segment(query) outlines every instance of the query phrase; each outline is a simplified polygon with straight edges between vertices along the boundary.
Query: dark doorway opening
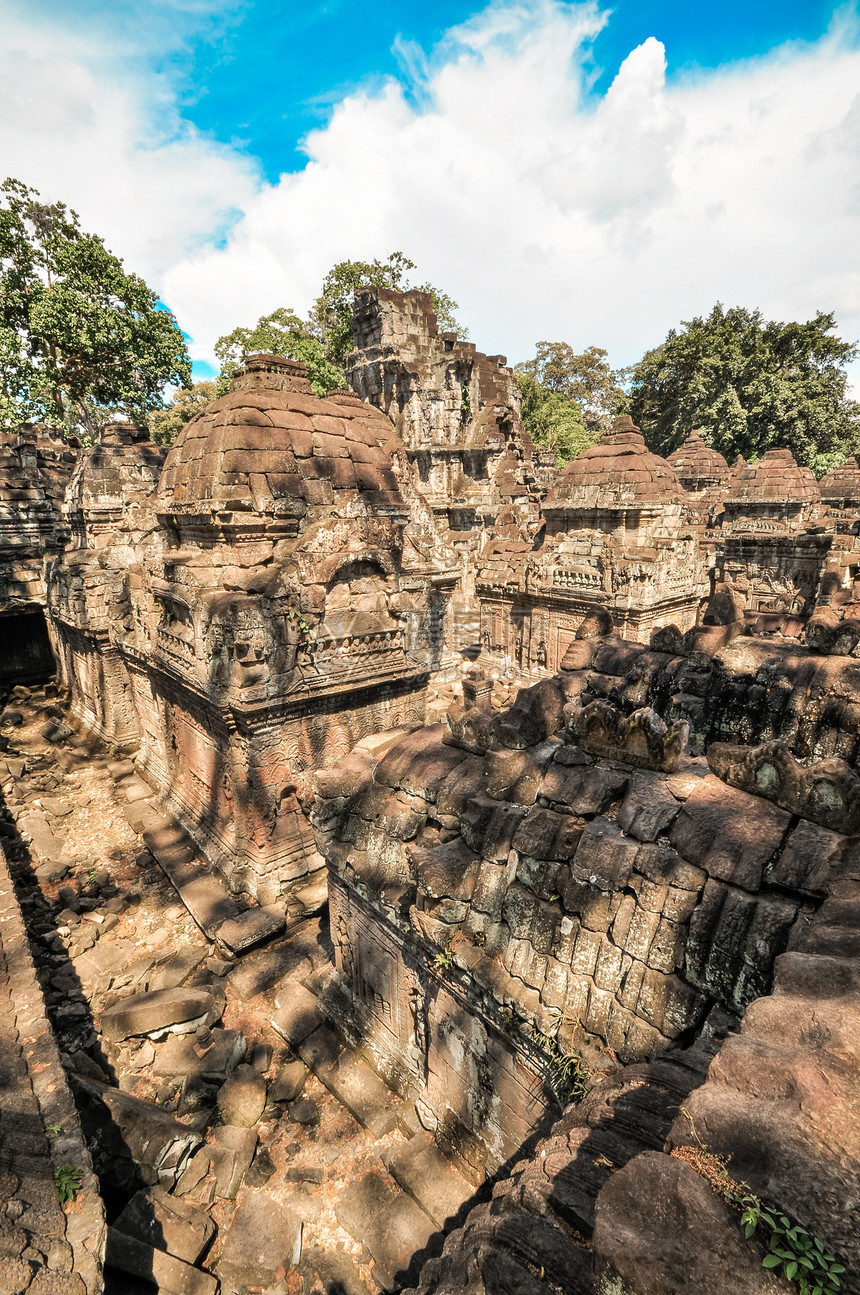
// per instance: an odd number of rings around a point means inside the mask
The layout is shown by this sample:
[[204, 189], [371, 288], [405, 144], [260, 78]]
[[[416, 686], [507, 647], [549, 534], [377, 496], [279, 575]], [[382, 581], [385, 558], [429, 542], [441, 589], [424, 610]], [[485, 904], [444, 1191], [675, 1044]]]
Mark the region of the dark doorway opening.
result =
[[44, 613], [41, 607], [0, 615], [0, 685], [33, 684], [44, 682], [53, 677], [56, 671], [56, 663], [51, 647]]

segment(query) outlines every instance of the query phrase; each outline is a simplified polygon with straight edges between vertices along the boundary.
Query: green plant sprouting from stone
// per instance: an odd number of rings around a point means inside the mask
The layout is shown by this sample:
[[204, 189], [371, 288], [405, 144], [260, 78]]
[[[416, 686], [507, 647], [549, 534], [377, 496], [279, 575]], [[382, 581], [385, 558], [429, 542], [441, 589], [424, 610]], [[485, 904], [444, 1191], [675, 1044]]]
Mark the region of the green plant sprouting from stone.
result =
[[768, 1232], [767, 1252], [761, 1264], [797, 1284], [801, 1295], [833, 1295], [841, 1289], [840, 1277], [846, 1270], [836, 1257], [827, 1251], [823, 1242], [778, 1209], [768, 1206], [752, 1191], [747, 1183], [734, 1180], [729, 1173], [727, 1159], [714, 1153], [699, 1138], [689, 1112], [682, 1106], [681, 1113], [686, 1116], [698, 1146], [676, 1148], [671, 1154], [683, 1160], [708, 1181], [713, 1189], [733, 1208], [741, 1212], [741, 1223], [746, 1238], [750, 1239], [760, 1227]]
[[433, 959], [433, 965], [438, 969], [450, 970], [454, 965], [454, 955], [450, 948], [438, 952]]
[[61, 1205], [73, 1200], [81, 1186], [82, 1172], [71, 1165], [66, 1164], [55, 1167], [53, 1173], [54, 1182], [58, 1192]]
[[291, 607], [287, 609], [286, 614], [289, 620], [294, 624], [302, 638], [312, 642], [316, 636], [314, 629], [301, 612]]
[[[537, 1025], [532, 1024], [529, 1028], [545, 1059], [548, 1063], [550, 1082], [559, 1099], [568, 1102], [579, 1102], [588, 1094], [588, 1069], [577, 1051], [565, 1051], [559, 1042], [556, 1034], [543, 1032]], [[553, 1026], [556, 1030], [567, 1020], [561, 1011], [556, 1011], [553, 1016]]]
[[802, 1295], [830, 1295], [840, 1289], [840, 1275], [846, 1271], [833, 1254], [828, 1253], [820, 1239], [776, 1210], [768, 1209], [757, 1195], [748, 1193], [733, 1196], [734, 1203], [743, 1210], [741, 1218], [745, 1236], [750, 1239], [760, 1226], [769, 1231], [768, 1253], [763, 1260], [763, 1268], [780, 1271], [787, 1280], [796, 1282]]

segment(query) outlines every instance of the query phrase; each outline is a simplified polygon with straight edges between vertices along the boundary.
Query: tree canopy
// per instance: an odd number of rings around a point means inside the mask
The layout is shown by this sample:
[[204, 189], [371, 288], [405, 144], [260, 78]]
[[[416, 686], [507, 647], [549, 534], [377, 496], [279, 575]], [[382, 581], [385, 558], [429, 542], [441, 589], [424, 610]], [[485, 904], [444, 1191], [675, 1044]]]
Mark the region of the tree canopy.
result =
[[563, 466], [596, 441], [597, 435], [586, 426], [579, 403], [570, 399], [562, 393], [545, 389], [532, 374], [516, 374], [516, 380], [521, 399], [521, 417], [526, 430], [538, 446], [553, 451], [559, 466]]
[[184, 338], [171, 313], [159, 307], [157, 297], [141, 278], [124, 270], [121, 260], [108, 251], [100, 237], [82, 231], [77, 214], [62, 203], [42, 203], [36, 190], [9, 178], [0, 187], [0, 425], [15, 426], [24, 421], [42, 421], [95, 436], [103, 424], [120, 415], [139, 422], [161, 404], [166, 385], [189, 386], [191, 369]]
[[342, 371], [330, 361], [320, 340], [311, 334], [308, 326], [290, 308], [279, 308], [269, 315], [260, 317], [253, 328], [239, 327], [217, 340], [214, 350], [221, 364], [221, 372], [216, 383], [216, 394], [223, 394], [236, 368], [253, 352], [267, 352], [305, 363], [308, 369], [308, 376], [315, 395], [322, 396], [344, 384]]
[[607, 363], [607, 351], [593, 345], [579, 354], [567, 343], [541, 341], [536, 344], [534, 358], [515, 365], [515, 375], [521, 398], [521, 415], [526, 429], [538, 445], [553, 450], [561, 466], [596, 441], [623, 405], [625, 398], [616, 374]]
[[849, 396], [845, 365], [858, 356], [858, 346], [835, 337], [835, 315], [821, 312], [807, 322], [778, 323], [764, 320], [760, 311], [737, 307], [726, 310], [719, 302], [707, 317], [683, 322], [680, 330], [671, 329], [665, 341], [633, 367], [629, 410], [651, 448], [664, 456], [678, 447], [694, 428], [702, 429], [707, 441], [731, 462], [740, 454], [747, 460], [758, 458], [769, 448], [789, 448], [798, 462], [821, 474], [860, 449], [860, 407]]

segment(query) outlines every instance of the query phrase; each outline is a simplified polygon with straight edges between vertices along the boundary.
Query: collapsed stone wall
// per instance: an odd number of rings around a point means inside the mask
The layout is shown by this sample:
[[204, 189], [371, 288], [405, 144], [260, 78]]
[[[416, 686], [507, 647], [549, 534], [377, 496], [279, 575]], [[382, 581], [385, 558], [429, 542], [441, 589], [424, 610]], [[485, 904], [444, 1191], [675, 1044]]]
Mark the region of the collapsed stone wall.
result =
[[[769, 988], [774, 959], [786, 946], [799, 919], [822, 894], [805, 872], [808, 850], [824, 829], [793, 821], [791, 813], [715, 776], [704, 759], [669, 760], [670, 772], [641, 767], [634, 739], [583, 737], [590, 709], [565, 700], [569, 677], [520, 695], [519, 711], [491, 719], [495, 749], [476, 750], [477, 742], [437, 726], [404, 736], [378, 763], [356, 754], [317, 779], [316, 823], [330, 869], [332, 927], [343, 993], [355, 1038], [373, 1051], [383, 1072], [403, 1089], [414, 1090], [429, 1124], [480, 1172], [503, 1163], [534, 1128], [540, 1110], [550, 1107], [553, 1058], [575, 1046], [609, 1050], [623, 1062], [650, 1058], [700, 1028], [715, 1008], [736, 1016]], [[527, 727], [537, 721], [547, 732], [531, 744]]]
[[[468, 1165], [475, 1181], [515, 1160], [526, 1138], [566, 1099], [558, 1084], [565, 1057], [576, 1051], [593, 1072], [625, 1066], [556, 1124], [548, 1140], [499, 1182], [492, 1207], [479, 1206], [422, 1275], [421, 1295], [541, 1289], [544, 1275], [566, 1292], [629, 1290], [638, 1295], [688, 1290], [691, 1262], [702, 1291], [726, 1289], [714, 1252], [732, 1256], [734, 1289], [775, 1293], [788, 1287], [762, 1273], [759, 1242], [748, 1246], [733, 1215], [689, 1165], [667, 1153], [686, 1146], [731, 1158], [731, 1172], [855, 1263], [854, 1189], [860, 1177], [860, 1148], [850, 1129], [857, 1056], [849, 1037], [856, 1021], [856, 906], [860, 781], [851, 762], [830, 754], [843, 738], [825, 696], [803, 733], [791, 730], [778, 703], [749, 745], [710, 741], [705, 756], [686, 756], [687, 720], [664, 723], [649, 706], [648, 671], [630, 672], [634, 660], [668, 656], [610, 636], [576, 640], [581, 665], [522, 692], [512, 710], [495, 712], [479, 684], [443, 725], [396, 737], [373, 756], [360, 750], [316, 778], [315, 827], [328, 864], [337, 971], [325, 1008], [397, 1088], [408, 1093], [443, 1147]], [[714, 712], [728, 672], [702, 655], [715, 677]], [[801, 658], [826, 674], [826, 660], [801, 647]], [[618, 704], [600, 691], [612, 665]]]

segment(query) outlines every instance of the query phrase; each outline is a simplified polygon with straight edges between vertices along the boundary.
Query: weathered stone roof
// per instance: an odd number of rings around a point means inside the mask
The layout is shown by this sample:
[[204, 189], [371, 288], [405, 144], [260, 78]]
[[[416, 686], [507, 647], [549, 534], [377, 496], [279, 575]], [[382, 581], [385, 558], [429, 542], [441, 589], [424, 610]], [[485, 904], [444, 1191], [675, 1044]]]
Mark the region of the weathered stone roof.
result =
[[718, 482], [728, 476], [729, 468], [726, 459], [705, 441], [701, 431], [695, 429], [679, 448], [667, 457], [667, 462], [672, 466], [682, 483], [707, 481]]
[[842, 507], [860, 506], [860, 460], [855, 456], [850, 458], [843, 464], [825, 475], [818, 484], [822, 502]]
[[615, 510], [681, 503], [684, 499], [684, 492], [676, 473], [666, 460], [649, 451], [639, 430], [627, 415], [616, 419], [611, 430], [604, 435], [598, 444], [585, 450], [566, 466], [547, 495], [546, 510]]
[[753, 464], [737, 464], [733, 469], [728, 481], [728, 501], [755, 504], [783, 500], [795, 505], [817, 503], [820, 498], [819, 486], [809, 468], [799, 466], [788, 449], [772, 449], [765, 452], [762, 458]]
[[98, 443], [82, 454], [68, 487], [67, 505], [70, 515], [81, 508], [88, 512], [108, 510], [122, 510], [150, 496], [156, 487], [164, 458], [164, 451], [150, 441], [147, 429], [128, 423], [114, 423], [106, 426]]
[[345, 391], [323, 399], [313, 394], [304, 364], [269, 355], [255, 355], [236, 374], [227, 393], [210, 404], [186, 425], [168, 454], [159, 485], [158, 511], [188, 513], [223, 510], [304, 516], [309, 506], [340, 509], [352, 495], [361, 494], [371, 506], [405, 508], [386, 447], [395, 433], [386, 416]]

